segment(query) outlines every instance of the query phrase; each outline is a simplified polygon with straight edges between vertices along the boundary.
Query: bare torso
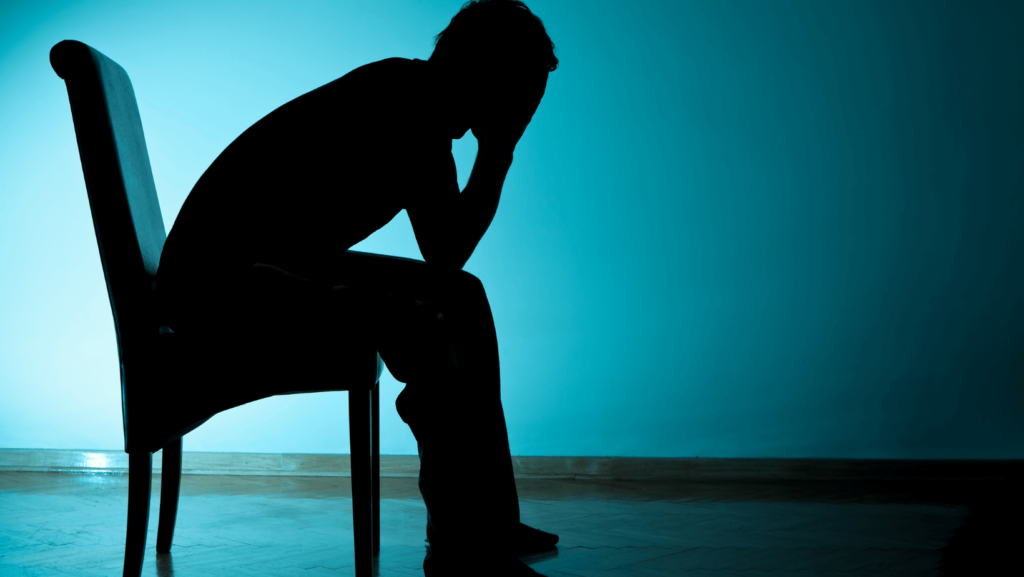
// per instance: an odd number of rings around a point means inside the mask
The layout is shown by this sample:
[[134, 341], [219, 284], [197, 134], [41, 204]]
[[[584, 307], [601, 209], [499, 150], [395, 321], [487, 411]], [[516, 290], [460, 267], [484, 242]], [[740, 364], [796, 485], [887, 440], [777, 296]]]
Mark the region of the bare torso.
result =
[[343, 252], [389, 222], [423, 188], [438, 186], [441, 179], [456, 187], [450, 139], [428, 128], [430, 111], [423, 106], [425, 61], [391, 58], [363, 66], [276, 109], [244, 132], [214, 161], [189, 194], [168, 236], [157, 275], [162, 291], [188, 290], [201, 284], [206, 291], [215, 280], [236, 278], [258, 262], [272, 264], [310, 278], [328, 277]]

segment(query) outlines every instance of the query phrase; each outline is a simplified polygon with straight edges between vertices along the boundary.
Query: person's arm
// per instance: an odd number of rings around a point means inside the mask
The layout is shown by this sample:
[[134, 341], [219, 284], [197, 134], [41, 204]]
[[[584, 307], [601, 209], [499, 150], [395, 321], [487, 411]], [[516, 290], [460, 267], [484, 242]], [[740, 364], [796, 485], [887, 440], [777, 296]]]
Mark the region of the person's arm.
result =
[[468, 260], [491, 223], [497, 210], [503, 184], [512, 161], [511, 147], [500, 146], [488, 147], [481, 141], [470, 179], [460, 195], [455, 179], [454, 160], [450, 159], [450, 167], [442, 177], [448, 182], [427, 182], [427, 189], [419, 192], [417, 201], [406, 207], [422, 256], [427, 263], [446, 268], [461, 269]]
[[[438, 266], [461, 269], [471, 256], [480, 240], [491, 224], [497, 209], [504, 181], [513, 159], [513, 153], [539, 103], [539, 96], [534, 100], [524, 99], [522, 103], [500, 107], [471, 130], [478, 143], [478, 153], [468, 182], [462, 193], [458, 194], [455, 166], [449, 151], [447, 158], [449, 174], [427, 178], [432, 181], [451, 184], [428, 184], [426, 194], [419, 195], [414, 206], [408, 206], [407, 210], [424, 260]], [[430, 168], [425, 173], [436, 174]]]

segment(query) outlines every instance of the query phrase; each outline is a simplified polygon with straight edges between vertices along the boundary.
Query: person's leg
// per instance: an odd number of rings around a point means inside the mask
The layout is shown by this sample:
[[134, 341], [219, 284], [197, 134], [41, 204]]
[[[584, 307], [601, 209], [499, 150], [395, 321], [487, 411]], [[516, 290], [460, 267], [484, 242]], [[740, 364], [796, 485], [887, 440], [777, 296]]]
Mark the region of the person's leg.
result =
[[[332, 273], [327, 284], [321, 278], [318, 289], [304, 296], [276, 289], [250, 291], [255, 280], [247, 277], [236, 282], [250, 287], [212, 303], [204, 297], [202, 318], [204, 326], [234, 327], [232, 332], [255, 332], [281, 335], [281, 329], [264, 330], [266, 324], [311, 325], [297, 330], [299, 334], [339, 331], [372, 338], [392, 374], [407, 385], [396, 406], [418, 439], [421, 458], [420, 485], [428, 511], [428, 533], [436, 560], [455, 554], [463, 561], [469, 551], [478, 551], [480, 563], [506, 555], [520, 516], [501, 402], [496, 338], [487, 298], [479, 281], [464, 271], [440, 272], [419, 261], [350, 252]], [[330, 309], [327, 315], [316, 311]]]
[[519, 522], [519, 509], [501, 401], [497, 345], [489, 304], [480, 282], [467, 272], [435, 272], [422, 263], [358, 255], [353, 270], [360, 270], [363, 277], [376, 279], [365, 285], [349, 277], [347, 286], [358, 289], [383, 280], [393, 284], [374, 287], [375, 338], [382, 357], [395, 378], [407, 384], [395, 405], [417, 438], [421, 461], [420, 486], [428, 512], [428, 537], [431, 543], [431, 558], [424, 567], [457, 550], [460, 558], [475, 551], [482, 556], [510, 556], [513, 533]]
[[[406, 378], [407, 385], [396, 403], [399, 412], [417, 437], [421, 461], [420, 488], [428, 508], [428, 535], [434, 560], [455, 554], [462, 556], [474, 554], [511, 556], [514, 531], [519, 523], [519, 509], [501, 401], [497, 346], [490, 309], [481, 283], [466, 272], [435, 280], [433, 300], [424, 304], [430, 311], [427, 317], [441, 315], [435, 322], [436, 341], [451, 348], [448, 375]], [[440, 358], [446, 352], [438, 349], [434, 354]]]
[[[492, 543], [505, 542], [514, 554], [528, 554], [553, 549], [559, 537], [519, 523], [518, 502], [500, 396], [497, 344], [490, 308], [481, 283], [467, 272], [435, 269], [420, 261], [348, 251], [331, 282], [371, 288], [376, 295], [388, 295], [390, 304], [373, 306], [371, 310], [404, 310], [383, 334], [396, 336], [413, 345], [402, 354], [380, 353], [397, 379], [408, 384], [395, 404], [419, 440], [434, 437], [418, 444], [421, 457], [421, 490], [428, 505], [428, 541], [462, 551], [472, 549], [473, 531]], [[459, 508], [473, 506], [472, 487], [447, 491], [446, 476], [462, 470], [470, 459], [486, 483], [476, 484], [478, 501], [492, 505], [481, 511], [460, 512]], [[486, 530], [477, 518], [486, 512], [501, 529]], [[450, 512], [450, 529], [445, 531], [445, 519], [429, 512]], [[452, 423], [455, 428], [432, 430], [434, 424]], [[414, 372], [419, 367], [433, 367], [426, 376]], [[406, 327], [404, 318], [425, 320]], [[377, 326], [388, 327], [386, 316], [378, 319]], [[475, 437], [467, 438], [466, 431], [477, 432]], [[429, 327], [425, 334], [419, 327]]]

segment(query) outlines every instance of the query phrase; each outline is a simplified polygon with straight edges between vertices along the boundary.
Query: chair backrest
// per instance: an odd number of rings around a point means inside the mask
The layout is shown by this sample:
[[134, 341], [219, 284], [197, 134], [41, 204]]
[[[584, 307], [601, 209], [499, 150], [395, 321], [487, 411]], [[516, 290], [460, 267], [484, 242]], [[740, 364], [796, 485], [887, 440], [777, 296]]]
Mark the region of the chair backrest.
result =
[[159, 327], [156, 320], [155, 277], [166, 235], [153, 178], [139, 112], [131, 83], [123, 67], [82, 42], [64, 40], [50, 50], [50, 62], [55, 71], [66, 83], [87, 191], [116, 331], [121, 374], [125, 448], [129, 448], [129, 409], [132, 399], [130, 385], [138, 380], [144, 380]]

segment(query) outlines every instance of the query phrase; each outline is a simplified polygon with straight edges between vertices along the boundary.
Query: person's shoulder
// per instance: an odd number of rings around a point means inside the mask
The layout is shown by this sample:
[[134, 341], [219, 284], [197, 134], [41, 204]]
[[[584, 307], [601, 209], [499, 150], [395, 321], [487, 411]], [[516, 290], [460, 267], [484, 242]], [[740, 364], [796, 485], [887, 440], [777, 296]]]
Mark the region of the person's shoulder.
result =
[[381, 103], [381, 99], [389, 100], [409, 90], [416, 81], [418, 67], [415, 60], [398, 57], [392, 57], [361, 65], [330, 82], [313, 91], [329, 98], [342, 98]]
[[400, 77], [409, 74], [413, 74], [421, 68], [417, 63], [423, 63], [424, 61], [399, 57], [391, 57], [362, 65], [352, 70], [340, 78], [339, 80], [351, 77], [355, 78], [368, 76], [373, 77]]

